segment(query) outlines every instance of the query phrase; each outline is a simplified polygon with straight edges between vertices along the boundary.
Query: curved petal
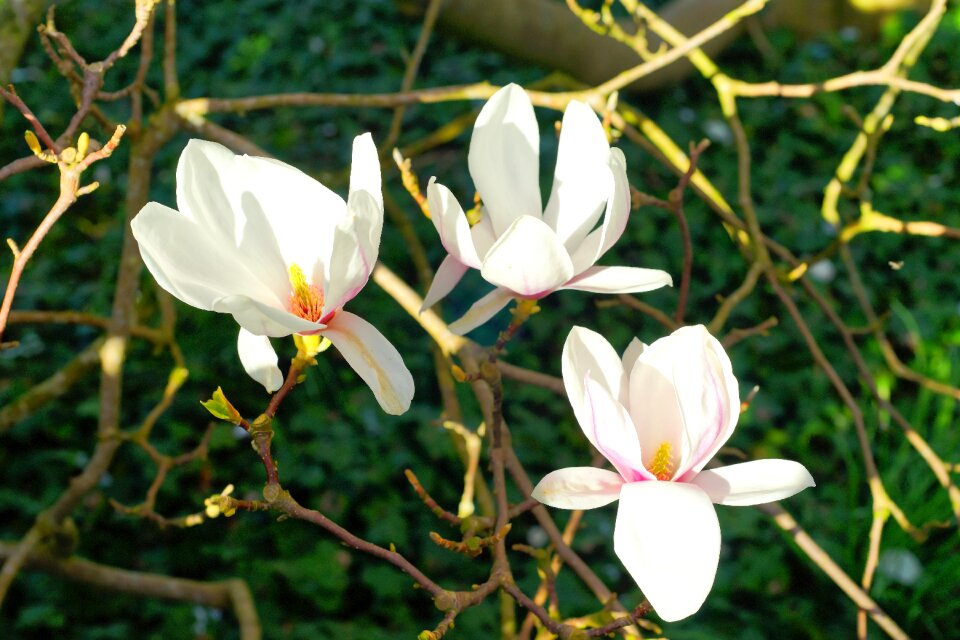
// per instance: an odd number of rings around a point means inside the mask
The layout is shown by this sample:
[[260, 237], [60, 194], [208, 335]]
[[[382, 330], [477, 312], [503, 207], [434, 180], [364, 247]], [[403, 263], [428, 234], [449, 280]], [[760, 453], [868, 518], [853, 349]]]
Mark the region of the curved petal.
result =
[[610, 294], [620, 293], [643, 292], [659, 288], [663, 286], [672, 286], [672, 277], [667, 272], [660, 270], [635, 267], [612, 266], [608, 267], [599, 267], [593, 266], [575, 277], [559, 288]]
[[747, 506], [766, 503], [786, 498], [815, 485], [813, 478], [803, 465], [794, 461], [778, 459], [766, 459], [741, 463], [700, 472], [691, 482], [705, 491], [714, 503], [732, 506]]
[[[359, 190], [351, 193], [348, 206], [348, 219], [352, 218], [352, 223], [357, 230], [361, 248], [371, 264], [376, 261], [380, 245], [383, 223], [383, 210], [378, 201], [378, 195], [364, 190]], [[343, 226], [346, 220], [341, 220], [338, 226]]]
[[242, 294], [279, 307], [285, 303], [273, 289], [251, 270], [249, 261], [237, 251], [228, 240], [223, 241], [203, 228], [189, 217], [152, 201], [144, 206], [131, 223], [133, 234], [138, 241], [141, 254], [147, 267], [162, 288], [189, 305], [206, 310], [212, 310], [215, 302], [225, 295]]
[[[379, 248], [378, 244], [371, 244], [374, 232], [369, 226], [377, 222], [351, 213], [333, 230], [333, 244], [331, 254], [324, 279], [324, 315], [341, 307], [354, 297], [365, 285], [375, 265]], [[367, 207], [375, 206], [372, 196], [362, 190], [353, 193], [352, 202], [366, 202]]]
[[613, 179], [610, 183], [610, 191], [607, 197], [605, 213], [601, 225], [589, 233], [579, 246], [573, 249], [570, 254], [576, 273], [581, 273], [591, 266], [616, 243], [623, 233], [627, 224], [631, 206], [630, 189], [626, 171], [626, 162], [622, 152], [617, 148], [611, 148], [609, 168]]
[[702, 325], [679, 328], [669, 336], [656, 341], [647, 348], [640, 360], [673, 382], [682, 418], [684, 437], [682, 443], [684, 447], [676, 478], [685, 481], [701, 470], [731, 435], [738, 420], [740, 405], [738, 383], [732, 372], [732, 366], [722, 346]]
[[589, 413], [584, 401], [584, 380], [588, 374], [622, 404], [627, 395], [627, 379], [620, 359], [611, 345], [598, 333], [584, 327], [574, 326], [569, 333], [565, 341], [562, 353], [562, 376], [566, 392], [575, 414], [581, 425], [585, 423]]
[[544, 221], [556, 231], [559, 238], [568, 248], [576, 248], [594, 227], [604, 210], [604, 204], [612, 189], [609, 164], [610, 148], [600, 120], [589, 106], [579, 101], [571, 101], [565, 110], [559, 141], [557, 160], [551, 194], [544, 212]]
[[606, 470], [593, 467], [572, 467], [556, 470], [546, 475], [532, 491], [531, 496], [542, 503], [556, 508], [573, 509], [590, 509], [603, 506], [619, 499], [620, 489], [624, 482], [619, 474]]
[[346, 311], [339, 311], [321, 334], [330, 340], [347, 362], [372, 390], [383, 411], [393, 415], [400, 415], [409, 408], [414, 392], [414, 380], [395, 347], [372, 325], [358, 316]]
[[244, 295], [224, 296], [213, 303], [211, 310], [223, 313], [230, 313], [241, 327], [258, 336], [282, 337], [296, 333], [311, 334], [323, 329], [326, 325], [308, 321], [284, 310], [265, 305]]
[[447, 255], [435, 273], [433, 280], [420, 309], [420, 313], [431, 307], [451, 292], [469, 268], [452, 255]]
[[513, 299], [515, 294], [507, 289], [497, 288], [484, 296], [472, 305], [462, 317], [449, 325], [450, 331], [458, 335], [464, 335], [483, 324], [501, 310]]
[[470, 227], [462, 208], [452, 192], [444, 186], [435, 182], [435, 178], [431, 178], [427, 188], [428, 202], [432, 221], [440, 237], [441, 242], [446, 250], [461, 262], [471, 267], [479, 269], [481, 262], [474, 245]]
[[671, 479], [677, 477], [688, 447], [683, 417], [677, 397], [674, 380], [647, 362], [651, 344], [638, 357], [629, 376], [629, 412], [637, 431], [637, 437], [644, 455], [643, 462], [645, 468], [650, 469], [657, 454], [666, 454], [669, 461], [661, 473], [667, 473]]
[[624, 352], [622, 358], [623, 372], [631, 372], [637, 360], [647, 346], [637, 338], [633, 338], [627, 348]]
[[383, 209], [380, 162], [376, 147], [372, 139], [372, 135], [368, 132], [355, 137], [352, 148], [352, 157], [349, 190], [350, 196], [359, 191], [364, 191], [374, 198], [378, 208], [382, 213]]
[[278, 357], [267, 336], [254, 335], [241, 327], [239, 332], [237, 347], [240, 360], [247, 374], [264, 386], [268, 393], [273, 393], [283, 385], [283, 376], [278, 366]]
[[609, 390], [595, 380], [588, 372], [584, 380], [584, 404], [586, 411], [586, 421], [579, 424], [588, 439], [606, 459], [611, 462], [626, 482], [635, 482], [641, 480], [654, 480], [653, 476], [641, 463], [642, 455], [641, 444], [637, 437], [636, 430], [625, 408], [610, 394]]
[[539, 296], [555, 289], [573, 277], [573, 266], [565, 249], [552, 229], [538, 217], [522, 216], [515, 221], [506, 232], [501, 235], [483, 259], [481, 274], [490, 283], [507, 288], [522, 296]]
[[670, 622], [688, 617], [699, 610], [713, 585], [720, 551], [720, 531], [716, 514], [708, 496], [697, 487], [688, 484], [664, 482], [639, 482], [622, 486], [614, 535], [614, 550], [662, 620]]
[[469, 170], [478, 191], [490, 214], [495, 232], [499, 237], [518, 216], [542, 217], [542, 210], [539, 186], [539, 130], [531, 102], [522, 88], [515, 84], [509, 84], [495, 93], [482, 108], [475, 123], [468, 156]]
[[490, 217], [485, 208], [481, 207], [482, 214], [480, 219], [470, 230], [473, 245], [481, 262], [497, 239], [495, 235]]
[[340, 197], [296, 168], [274, 159], [235, 155], [226, 148], [211, 142], [191, 140], [182, 153], [177, 171], [177, 197], [180, 210], [207, 232], [247, 257], [256, 256], [258, 274], [278, 296], [289, 289], [287, 268], [295, 262], [307, 273], [312, 273], [318, 259], [325, 260], [329, 255], [330, 231], [345, 214], [345, 205]]

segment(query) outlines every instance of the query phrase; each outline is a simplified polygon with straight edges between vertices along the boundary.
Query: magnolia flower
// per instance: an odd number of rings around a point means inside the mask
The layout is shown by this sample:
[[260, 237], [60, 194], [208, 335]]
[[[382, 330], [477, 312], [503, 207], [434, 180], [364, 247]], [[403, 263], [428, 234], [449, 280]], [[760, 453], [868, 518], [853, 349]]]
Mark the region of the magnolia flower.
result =
[[148, 203], [131, 223], [146, 266], [162, 288], [192, 307], [232, 314], [240, 326], [238, 352], [245, 371], [272, 393], [284, 382], [269, 337], [321, 335], [329, 340], [370, 387], [384, 411], [400, 415], [409, 407], [414, 391], [413, 379], [393, 345], [370, 323], [342, 308], [364, 287], [377, 260], [383, 217], [379, 161], [370, 133], [355, 138], [348, 202], [297, 169], [276, 160], [236, 155], [220, 144], [192, 139], [181, 154], [177, 169], [177, 211], [154, 202]]
[[449, 255], [443, 260], [422, 305], [425, 310], [448, 294], [469, 268], [479, 269], [483, 277], [498, 288], [477, 301], [450, 329], [462, 335], [484, 323], [514, 298], [538, 299], [562, 288], [604, 293], [644, 292], [672, 283], [671, 277], [661, 270], [630, 267], [598, 267], [593, 265], [622, 236], [630, 209], [630, 194], [623, 152], [609, 146], [602, 125], [589, 105], [571, 100], [563, 116], [554, 181], [546, 209], [542, 209], [539, 185], [539, 132], [531, 102], [522, 88], [512, 83], [499, 90], [482, 109], [475, 124], [469, 151], [469, 170], [483, 203], [482, 218], [471, 227], [460, 204], [448, 189], [431, 178], [427, 192], [432, 220]]
[[658, 614], [666, 621], [679, 620], [698, 611], [714, 582], [720, 547], [720, 531], [713, 503], [737, 506], [760, 504], [785, 498], [815, 484], [803, 465], [789, 460], [758, 460], [704, 471], [704, 467], [730, 437], [738, 420], [740, 406], [738, 384], [722, 345], [702, 326], [684, 327], [648, 346], [635, 339], [620, 359], [602, 336], [583, 327], [573, 327], [563, 349], [562, 369], [565, 387], [578, 421], [588, 440], [609, 460], [617, 472], [591, 467], [558, 469], [544, 477], [533, 491], [533, 498], [551, 506], [570, 509], [596, 508], [620, 499], [614, 534], [614, 550]]

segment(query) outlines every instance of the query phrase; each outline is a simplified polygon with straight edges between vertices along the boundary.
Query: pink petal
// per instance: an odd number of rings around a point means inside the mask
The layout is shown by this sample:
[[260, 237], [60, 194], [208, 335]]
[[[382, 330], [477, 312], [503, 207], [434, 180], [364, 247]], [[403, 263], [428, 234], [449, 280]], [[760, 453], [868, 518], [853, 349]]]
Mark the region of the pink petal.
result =
[[614, 535], [614, 550], [662, 620], [670, 622], [688, 617], [699, 610], [713, 585], [720, 551], [720, 531], [716, 514], [708, 496], [698, 487], [687, 484], [667, 482], [637, 482], [622, 486]]
[[[675, 478], [681, 481], [687, 481], [700, 471], [726, 441], [735, 427], [739, 414], [739, 390], [730, 362], [722, 347], [702, 325], [679, 328], [669, 336], [659, 339], [647, 347], [637, 362], [633, 376], [641, 367], [645, 377], [673, 387], [680, 418], [673, 417], [670, 427], [674, 431], [672, 445], [677, 444], [681, 447]], [[631, 379], [631, 413], [637, 422], [637, 409], [633, 406], [635, 389], [650, 388], [648, 383]], [[654, 391], [635, 391], [648, 394], [645, 404], [650, 404]], [[647, 443], [641, 433], [641, 444]], [[660, 393], [666, 393], [665, 386]]]
[[569, 333], [565, 341], [562, 354], [562, 375], [567, 395], [576, 416], [581, 425], [586, 423], [590, 411], [584, 400], [584, 381], [588, 372], [592, 378], [622, 404], [627, 396], [627, 379], [620, 360], [612, 346], [598, 333], [584, 327], [574, 326]]
[[690, 481], [705, 491], [714, 503], [732, 506], [747, 506], [766, 503], [786, 498], [815, 485], [813, 478], [803, 465], [794, 461], [778, 459], [763, 459], [702, 471]]
[[653, 476], [641, 465], [642, 453], [635, 428], [625, 408], [612, 396], [607, 388], [593, 379], [588, 371], [584, 381], [584, 403], [586, 410], [585, 422], [581, 422], [581, 427], [587, 437], [600, 453], [610, 461], [626, 481], [652, 480]]
[[572, 467], [557, 470], [550, 473], [541, 480], [534, 489], [531, 496], [542, 503], [556, 508], [573, 509], [590, 509], [603, 506], [618, 499], [623, 480], [619, 474], [606, 470], [593, 467]]

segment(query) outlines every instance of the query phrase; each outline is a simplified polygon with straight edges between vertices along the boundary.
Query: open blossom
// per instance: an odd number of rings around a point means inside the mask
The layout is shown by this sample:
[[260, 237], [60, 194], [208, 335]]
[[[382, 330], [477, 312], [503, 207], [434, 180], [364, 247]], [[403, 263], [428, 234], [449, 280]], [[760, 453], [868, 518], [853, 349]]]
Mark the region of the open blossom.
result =
[[588, 467], [563, 468], [546, 475], [533, 491], [533, 497], [550, 506], [571, 509], [590, 509], [619, 500], [614, 536], [614, 550], [660, 617], [673, 622], [697, 612], [713, 585], [720, 549], [720, 530], [713, 503], [735, 506], [755, 505], [785, 498], [815, 484], [807, 469], [797, 462], [772, 459], [752, 461], [704, 471], [704, 467], [733, 433], [740, 410], [738, 385], [729, 360], [720, 343], [702, 326], [684, 327], [648, 346], [635, 339], [621, 359], [603, 337], [587, 329], [575, 326], [565, 342], [562, 364], [564, 384], [579, 424], [589, 441], [605, 456], [617, 471]]
[[664, 271], [632, 267], [597, 267], [594, 263], [609, 250], [624, 232], [630, 209], [630, 194], [623, 152], [610, 147], [600, 121], [588, 105], [572, 100], [564, 113], [552, 190], [545, 209], [541, 205], [539, 185], [539, 131], [530, 99], [521, 87], [511, 83], [494, 94], [482, 109], [475, 124], [468, 157], [470, 172], [483, 203], [482, 219], [471, 227], [459, 202], [447, 188], [431, 179], [427, 192], [432, 220], [449, 255], [444, 259], [424, 300], [424, 309], [448, 295], [469, 268], [479, 269], [484, 279], [498, 287], [475, 303], [462, 318], [450, 325], [451, 330], [463, 334], [484, 323], [514, 298], [538, 299], [561, 288], [606, 293], [644, 292], [673, 283]]
[[190, 306], [232, 315], [239, 324], [238, 351], [244, 369], [270, 392], [277, 390], [284, 381], [269, 337], [318, 334], [328, 339], [372, 390], [384, 411], [400, 415], [409, 407], [414, 391], [413, 379], [393, 345], [368, 322], [342, 308], [364, 287], [377, 260], [383, 219], [380, 165], [370, 133], [355, 138], [348, 202], [297, 169], [277, 160], [237, 155], [217, 143], [191, 139], [182, 153], [177, 168], [177, 211], [157, 203], [148, 203], [131, 222], [145, 264], [161, 287]]

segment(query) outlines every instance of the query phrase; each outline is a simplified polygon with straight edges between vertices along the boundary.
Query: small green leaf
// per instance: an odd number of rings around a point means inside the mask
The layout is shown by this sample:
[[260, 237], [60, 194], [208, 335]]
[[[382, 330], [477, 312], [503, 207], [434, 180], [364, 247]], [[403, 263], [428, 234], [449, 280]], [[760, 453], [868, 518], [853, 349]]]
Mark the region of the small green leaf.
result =
[[202, 401], [201, 404], [216, 418], [230, 422], [234, 424], [240, 424], [242, 418], [239, 413], [227, 399], [222, 391], [221, 387], [218, 387], [210, 400]]

